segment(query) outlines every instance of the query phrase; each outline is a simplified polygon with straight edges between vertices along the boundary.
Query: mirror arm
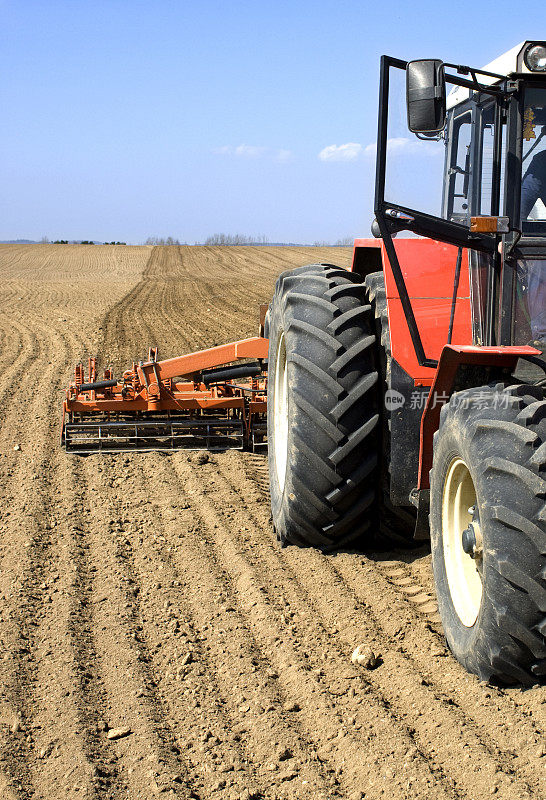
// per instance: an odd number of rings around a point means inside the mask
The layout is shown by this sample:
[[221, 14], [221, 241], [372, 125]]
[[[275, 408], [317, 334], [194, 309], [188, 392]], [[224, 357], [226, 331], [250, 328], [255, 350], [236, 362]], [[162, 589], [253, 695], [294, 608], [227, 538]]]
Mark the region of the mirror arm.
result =
[[444, 67], [452, 68], [456, 70], [458, 74], [466, 75], [470, 73], [475, 81], [475, 77], [476, 73], [489, 77], [492, 77], [501, 80], [505, 80], [506, 76], [491, 72], [463, 65], [459, 65], [451, 63], [444, 62]]
[[[446, 82], [472, 90], [482, 92], [494, 96], [499, 96], [508, 97], [513, 91], [513, 89], [509, 89], [499, 86], [482, 84], [474, 80], [469, 80], [453, 75], [445, 74]], [[499, 76], [505, 80], [506, 80], [506, 76]], [[449, 65], [444, 64], [444, 67]]]

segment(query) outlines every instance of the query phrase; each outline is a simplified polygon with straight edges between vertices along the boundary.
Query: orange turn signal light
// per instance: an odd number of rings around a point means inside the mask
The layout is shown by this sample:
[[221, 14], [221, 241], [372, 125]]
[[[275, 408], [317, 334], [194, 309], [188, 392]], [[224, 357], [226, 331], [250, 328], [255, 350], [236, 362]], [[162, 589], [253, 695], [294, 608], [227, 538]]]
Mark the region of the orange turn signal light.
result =
[[509, 233], [509, 217], [485, 216], [476, 216], [471, 218], [471, 223], [470, 228], [471, 232], [488, 233]]

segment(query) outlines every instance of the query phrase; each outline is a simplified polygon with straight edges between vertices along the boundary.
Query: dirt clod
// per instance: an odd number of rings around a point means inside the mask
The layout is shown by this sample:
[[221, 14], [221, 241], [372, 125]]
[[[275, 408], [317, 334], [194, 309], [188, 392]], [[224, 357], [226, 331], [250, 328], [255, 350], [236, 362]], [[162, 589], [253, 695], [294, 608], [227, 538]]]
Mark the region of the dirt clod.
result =
[[382, 657], [380, 653], [375, 653], [372, 649], [365, 645], [358, 645], [353, 652], [351, 659], [353, 663], [363, 667], [368, 670], [372, 670], [378, 667], [382, 662]]
[[19, 733], [23, 729], [22, 725], [22, 721], [20, 717], [16, 717], [10, 726], [10, 730], [12, 734]]
[[132, 733], [131, 728], [127, 727], [122, 727], [118, 728], [115, 728], [108, 730], [107, 735], [108, 740], [115, 740], [123, 738], [131, 734]]

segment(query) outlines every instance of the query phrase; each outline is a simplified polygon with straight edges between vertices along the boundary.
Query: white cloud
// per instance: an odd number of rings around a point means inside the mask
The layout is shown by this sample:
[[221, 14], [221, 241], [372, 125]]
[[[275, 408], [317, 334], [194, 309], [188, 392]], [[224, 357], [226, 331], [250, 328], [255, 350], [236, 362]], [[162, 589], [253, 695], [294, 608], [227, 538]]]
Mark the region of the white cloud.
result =
[[242, 144], [234, 148], [234, 155], [238, 157], [247, 158], [253, 159], [262, 157], [267, 151], [266, 147]]
[[279, 149], [276, 156], [276, 159], [278, 162], [285, 163], [293, 159], [293, 151], [286, 149]]
[[236, 146], [226, 145], [224, 146], [213, 148], [212, 152], [218, 155], [226, 155], [241, 158], [250, 158], [252, 159], [262, 157], [267, 151], [268, 148], [250, 145], [243, 144]]
[[351, 161], [357, 159], [363, 149], [361, 144], [352, 142], [340, 145], [331, 145], [323, 148], [318, 155], [318, 158], [323, 161]]
[[[439, 146], [436, 142], [424, 142], [419, 140], [402, 137], [392, 137], [387, 140], [387, 150], [390, 155], [395, 155], [403, 153], [414, 153], [424, 155], [433, 155], [443, 153], [443, 148]], [[367, 145], [364, 149], [365, 156], [366, 155], [375, 157], [377, 146], [375, 142]]]
[[293, 154], [291, 150], [282, 148], [278, 150], [263, 146], [258, 146], [252, 145], [243, 144], [236, 146], [226, 145], [221, 147], [213, 148], [212, 152], [215, 154], [247, 159], [257, 159], [266, 157], [271, 158], [279, 162], [286, 162], [292, 160]]

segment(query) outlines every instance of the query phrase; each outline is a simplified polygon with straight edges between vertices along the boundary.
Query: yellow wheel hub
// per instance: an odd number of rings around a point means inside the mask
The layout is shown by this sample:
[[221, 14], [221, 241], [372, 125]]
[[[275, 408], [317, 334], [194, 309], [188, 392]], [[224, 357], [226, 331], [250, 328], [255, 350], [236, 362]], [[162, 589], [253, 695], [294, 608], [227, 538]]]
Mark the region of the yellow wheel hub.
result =
[[451, 462], [444, 483], [442, 502], [442, 530], [444, 563], [453, 606], [463, 625], [470, 628], [476, 621], [480, 608], [483, 594], [482, 575], [482, 544], [480, 527], [476, 512], [477, 499], [474, 484], [469, 470], [465, 462], [457, 456]]

